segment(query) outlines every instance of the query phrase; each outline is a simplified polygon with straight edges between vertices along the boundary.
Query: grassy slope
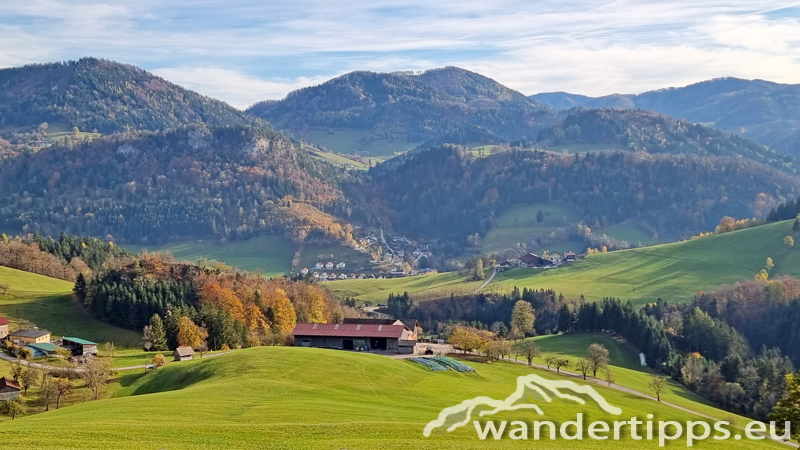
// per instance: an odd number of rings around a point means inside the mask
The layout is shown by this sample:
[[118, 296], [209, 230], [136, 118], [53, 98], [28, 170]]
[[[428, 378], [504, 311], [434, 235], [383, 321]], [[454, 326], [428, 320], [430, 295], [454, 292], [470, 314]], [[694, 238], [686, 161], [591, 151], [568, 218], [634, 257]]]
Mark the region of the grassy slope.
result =
[[783, 238], [791, 233], [792, 221], [786, 221], [695, 240], [589, 256], [586, 260], [553, 270], [539, 271], [516, 269], [500, 274], [490, 286], [494, 289], [510, 289], [514, 286], [553, 289], [575, 299], [582, 294], [588, 299], [598, 299], [608, 295], [640, 302], [652, 301], [659, 297], [673, 301], [686, 301], [702, 290], [709, 290], [724, 284], [731, 284], [751, 278], [763, 268], [767, 257], [772, 257], [775, 263], [772, 275], [786, 274], [800, 276], [800, 250], [783, 245]]
[[[143, 446], [176, 449], [191, 448], [372, 449], [443, 448], [472, 449], [521, 447], [519, 443], [506, 439], [496, 442], [478, 440], [472, 425], [425, 439], [421, 434], [425, 423], [436, 418], [440, 410], [479, 395], [503, 399], [516, 389], [516, 377], [533, 372], [525, 366], [510, 363], [476, 364], [476, 374], [460, 374], [453, 371], [435, 373], [411, 362], [373, 355], [315, 349], [276, 347], [262, 347], [233, 352], [216, 358], [173, 364], [145, 376], [133, 374], [124, 377], [114, 397], [4, 423], [3, 443], [14, 448], [51, 448], [56, 441], [61, 449], [137, 449]], [[623, 417], [655, 415], [661, 420], [692, 420], [697, 418], [653, 402], [599, 387], [597, 391], [611, 403], [623, 409]], [[561, 422], [581, 411], [591, 420], [614, 420], [597, 408], [559, 400], [543, 406], [548, 420]], [[629, 438], [620, 443], [586, 441], [584, 448], [657, 448], [657, 442], [633, 441]], [[699, 447], [740, 449], [751, 448], [779, 448], [778, 444], [731, 441], [722, 442], [706, 441]], [[540, 416], [527, 410], [495, 415], [496, 420], [511, 419], [537, 420]], [[559, 440], [546, 445], [555, 449], [575, 448], [575, 442]], [[533, 371], [547, 378], [557, 377], [553, 372]]]
[[[649, 368], [641, 366], [638, 351], [623, 339], [600, 333], [587, 333], [584, 334], [549, 335], [532, 338], [538, 343], [543, 355], [554, 355], [563, 356], [575, 361], [586, 356], [588, 347], [593, 343], [599, 343], [605, 346], [609, 351], [609, 363], [614, 379], [614, 383], [623, 386], [645, 393], [653, 395], [648, 385], [655, 373]], [[713, 416], [717, 414], [716, 409], [708, 402], [671, 379], [668, 382], [668, 389], [661, 397], [666, 401], [702, 413]], [[730, 413], [726, 413], [726, 421], [731, 417], [736, 417], [735, 423], [743, 424], [748, 420]], [[598, 378], [603, 379], [605, 375], [598, 373]], [[575, 368], [567, 368], [571, 371], [575, 372]], [[541, 359], [535, 362], [542, 363]]]
[[[449, 296], [451, 292], [456, 295], [470, 293], [482, 285], [484, 281], [468, 281], [457, 272], [447, 272], [447, 273], [380, 280], [376, 279], [358, 280], [343, 280], [326, 283], [325, 287], [343, 296], [355, 297], [361, 300], [369, 300], [375, 303], [385, 303], [389, 294], [407, 292], [442, 297]], [[491, 271], [487, 270], [486, 277], [490, 275]]]
[[[100, 343], [113, 341], [121, 349], [138, 347], [141, 340], [139, 333], [105, 324], [93, 318], [90, 313], [74, 302], [70, 294], [73, 287], [72, 283], [56, 279], [4, 267], [0, 267], [0, 284], [8, 284], [11, 290], [7, 295], [0, 295], [0, 315], [14, 322], [18, 319], [26, 319], [45, 329], [52, 331], [55, 336], [74, 335]], [[12, 323], [11, 330], [16, 329], [16, 323]]]
[[[493, 292], [508, 292], [515, 286], [520, 288], [553, 289], [570, 298], [577, 298], [582, 294], [588, 299], [600, 299], [608, 295], [641, 303], [651, 301], [660, 297], [672, 301], [687, 301], [699, 291], [746, 280], [754, 276], [763, 268], [767, 257], [772, 257], [775, 265], [771, 276], [785, 274], [800, 276], [800, 248], [790, 249], [783, 244], [783, 238], [791, 233], [792, 221], [786, 221], [695, 240], [588, 256], [586, 260], [549, 270], [540, 270], [516, 268], [499, 274], [485, 290]], [[424, 284], [415, 279], [399, 280], [353, 280], [341, 285], [328, 285], [332, 289], [346, 291], [348, 295], [366, 299], [384, 301], [390, 292], [401, 293], [405, 290], [421, 295], [427, 290], [438, 292], [465, 292], [478, 287], [480, 283], [465, 283], [463, 278], [453, 272], [425, 276]]]
[[289, 270], [296, 247], [282, 236], [276, 235], [263, 235], [244, 241], [231, 241], [224, 245], [220, 245], [216, 240], [197, 240], [169, 243], [158, 247], [151, 246], [123, 245], [128, 249], [135, 252], [139, 252], [145, 249], [152, 252], [171, 252], [177, 260], [195, 262], [203, 258], [210, 260], [222, 261], [228, 265], [245, 270], [254, 271], [263, 270], [266, 275], [286, 274]]
[[[499, 251], [508, 248], [515, 248], [518, 243], [524, 243], [531, 237], [546, 236], [560, 227], [565, 227], [569, 224], [579, 219], [577, 212], [569, 205], [561, 203], [528, 205], [515, 207], [503, 213], [498, 219], [498, 225], [490, 230], [482, 240], [481, 249], [484, 253]], [[537, 212], [540, 208], [543, 212], [545, 219], [542, 223], [537, 223], [536, 218]], [[575, 251], [579, 250], [576, 246]]]

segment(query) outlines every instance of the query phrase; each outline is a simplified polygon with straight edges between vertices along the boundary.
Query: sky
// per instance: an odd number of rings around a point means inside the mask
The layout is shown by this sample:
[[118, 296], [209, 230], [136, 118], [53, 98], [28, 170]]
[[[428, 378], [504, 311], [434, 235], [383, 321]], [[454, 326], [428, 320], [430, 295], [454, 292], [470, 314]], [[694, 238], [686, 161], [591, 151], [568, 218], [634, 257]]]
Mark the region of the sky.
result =
[[690, 1], [488, 0], [388, 1], [257, 0], [0, 0], [0, 67], [70, 60], [90, 55], [136, 65], [173, 82], [243, 109], [259, 100], [283, 98], [288, 92], [355, 70], [390, 71], [418, 71], [452, 65], [478, 72], [529, 95], [541, 92], [564, 91], [594, 96], [615, 93], [634, 93], [728, 76], [788, 83], [800, 83], [800, 2], [761, 0], [733, 1], [699, 0]]

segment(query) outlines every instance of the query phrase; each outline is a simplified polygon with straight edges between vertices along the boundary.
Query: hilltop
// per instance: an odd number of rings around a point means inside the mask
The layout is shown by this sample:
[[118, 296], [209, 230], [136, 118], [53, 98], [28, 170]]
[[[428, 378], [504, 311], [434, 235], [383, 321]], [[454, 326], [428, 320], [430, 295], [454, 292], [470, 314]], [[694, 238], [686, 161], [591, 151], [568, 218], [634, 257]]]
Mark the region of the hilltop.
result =
[[[534, 137], [540, 128], [554, 117], [552, 108], [543, 105], [482, 75], [454, 67], [428, 70], [421, 74], [397, 73], [351, 72], [318, 85], [291, 92], [284, 100], [263, 102], [252, 106], [247, 112], [275, 123], [277, 127], [288, 130], [319, 145], [332, 145], [331, 140], [339, 134], [346, 135], [347, 130], [359, 132], [350, 137], [351, 151], [365, 146], [372, 141], [387, 141], [390, 146], [396, 139], [416, 144], [435, 139], [449, 133], [456, 133], [460, 143], [483, 141], [488, 137], [510, 140]], [[326, 130], [327, 134], [314, 132], [314, 128]]]
[[[548, 379], [565, 379], [553, 373], [511, 363], [475, 364], [477, 373], [433, 372], [418, 364], [375, 355], [316, 349], [277, 347], [243, 349], [214, 358], [171, 364], [147, 375], [133, 374], [124, 376], [114, 398], [84, 404], [4, 423], [7, 444], [17, 447], [45, 448], [52, 445], [54, 436], [58, 436], [59, 448], [140, 448], [142, 442], [156, 442], [163, 448], [195, 448], [199, 445], [232, 448], [303, 448], [394, 449], [431, 446], [437, 448], [470, 449], [486, 448], [487, 443], [476, 438], [474, 427], [461, 427], [450, 433], [437, 433], [426, 439], [422, 434], [426, 423], [436, 418], [442, 409], [479, 395], [502, 399], [514, 393], [518, 376], [534, 373]], [[622, 409], [626, 417], [654, 414], [661, 420], [699, 420], [698, 416], [643, 398], [595, 385], [595, 389], [610, 403]], [[579, 412], [604, 420], [614, 420], [593, 404], [582, 405], [563, 400], [542, 404], [548, 420], [563, 421]], [[774, 443], [731, 440], [721, 443], [708, 441], [707, 445], [721, 445], [734, 449], [779, 447]], [[515, 417], [529, 419], [541, 417], [532, 412], [517, 411], [494, 416], [499, 420]], [[493, 448], [519, 447], [517, 442], [505, 439], [491, 443]], [[730, 414], [694, 403], [721, 420]], [[551, 448], [570, 448], [575, 445], [562, 439], [548, 444]], [[643, 448], [658, 448], [656, 442], [641, 443]], [[665, 396], [666, 400], [677, 399], [684, 391]], [[598, 442], [597, 448], [610, 448], [615, 444]], [[88, 427], [74, 428], [73, 423], [91, 423]], [[215, 425], [197, 428], [200, 423]]]
[[689, 154], [701, 156], [726, 156], [736, 158], [745, 157], [796, 175], [800, 170], [795, 157], [786, 155], [743, 138], [683, 120], [678, 120], [649, 111], [642, 110], [598, 108], [594, 109], [580, 108], [567, 116], [561, 123], [541, 132], [538, 137], [538, 143], [555, 148], [563, 146], [609, 144], [621, 149], [654, 153]]
[[35, 127], [44, 122], [78, 127], [80, 131], [107, 133], [129, 130], [169, 130], [192, 124], [206, 124], [212, 126], [250, 125], [265, 126], [264, 122], [232, 107], [224, 102], [206, 97], [176, 85], [134, 66], [97, 58], [83, 58], [79, 60], [61, 63], [37, 64], [0, 70], [0, 127]]
[[705, 81], [683, 87], [663, 89], [637, 94], [616, 94], [599, 97], [590, 97], [562, 92], [535, 94], [531, 98], [557, 108], [571, 108], [577, 106], [596, 108], [641, 108], [699, 123], [703, 123], [725, 131], [732, 132], [792, 155], [800, 156], [800, 85], [783, 84], [760, 80], [747, 80], [729, 77]]

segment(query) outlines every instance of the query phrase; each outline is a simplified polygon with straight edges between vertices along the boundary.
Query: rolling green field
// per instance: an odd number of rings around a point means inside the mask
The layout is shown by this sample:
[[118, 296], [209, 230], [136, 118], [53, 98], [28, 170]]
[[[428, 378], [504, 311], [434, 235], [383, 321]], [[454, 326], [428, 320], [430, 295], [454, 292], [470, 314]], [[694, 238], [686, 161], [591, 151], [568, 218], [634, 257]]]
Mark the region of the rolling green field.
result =
[[651, 235], [640, 228], [635, 220], [629, 220], [592, 231], [595, 236], [599, 236], [604, 234], [612, 238], [626, 241], [632, 244], [650, 245], [654, 245], [660, 242]]
[[764, 267], [766, 258], [771, 257], [775, 264], [770, 276], [785, 274], [800, 276], [800, 251], [796, 248], [789, 248], [783, 244], [783, 238], [791, 233], [792, 220], [694, 240], [588, 256], [586, 260], [550, 270], [535, 270], [516, 268], [498, 275], [489, 287], [502, 290], [520, 287], [553, 289], [568, 297], [577, 298], [582, 294], [588, 299], [599, 299], [606, 296], [612, 296], [641, 303], [655, 300], [659, 297], [671, 301], [686, 302], [698, 292], [710, 290], [722, 285], [731, 284], [752, 278]]
[[[445, 273], [388, 279], [344, 280], [327, 283], [323, 285], [340, 296], [353, 297], [363, 301], [371, 301], [375, 303], [385, 303], [389, 294], [408, 292], [418, 298], [434, 297], [441, 298], [448, 296], [452, 293], [456, 295], [471, 293], [483, 284], [483, 281], [468, 281], [457, 272], [447, 272]], [[491, 270], [486, 269], [486, 278], [491, 274]]]
[[29, 320], [41, 328], [51, 331], [54, 336], [78, 336], [98, 343], [113, 342], [122, 350], [140, 347], [141, 338], [139, 333], [108, 325], [93, 318], [90, 313], [72, 299], [71, 292], [73, 287], [72, 283], [56, 279], [4, 267], [0, 267], [0, 284], [10, 285], [10, 293], [0, 296], [0, 315], [12, 321], [11, 330], [17, 330], [16, 321], [20, 319]]
[[[586, 333], [584, 334], [549, 335], [530, 338], [536, 341], [542, 352], [542, 356], [551, 355], [562, 356], [575, 361], [586, 356], [588, 348], [592, 343], [599, 343], [605, 346], [609, 351], [609, 363], [614, 379], [614, 383], [646, 394], [653, 395], [648, 384], [656, 372], [649, 368], [641, 366], [638, 351], [623, 339], [600, 333]], [[668, 379], [667, 391], [661, 395], [663, 400], [704, 414], [714, 416], [717, 410], [711, 404], [672, 379]], [[746, 418], [729, 413], [725, 413], [727, 418], [736, 417], [736, 423], [742, 424], [747, 422]], [[599, 373], [597, 378], [604, 379], [604, 375]], [[575, 368], [566, 368], [575, 373]], [[543, 365], [541, 357], [538, 362]]]
[[[710, 290], [720, 286], [751, 279], [764, 267], [766, 258], [771, 256], [775, 265], [771, 272], [772, 277], [784, 274], [800, 276], [800, 248], [789, 248], [783, 244], [783, 238], [791, 233], [792, 221], [786, 221], [694, 240], [592, 255], [583, 260], [550, 270], [515, 268], [499, 274], [484, 290], [492, 292], [510, 292], [515, 286], [519, 288], [552, 289], [570, 298], [577, 298], [583, 295], [591, 301], [611, 296], [640, 303], [653, 301], [660, 297], [668, 301], [683, 302], [690, 300], [697, 292]], [[425, 282], [420, 284], [412, 279], [396, 280], [349, 280], [346, 286], [328, 285], [332, 290], [346, 289], [349, 295], [365, 299], [384, 301], [390, 292], [401, 293], [405, 290], [422, 297], [426, 290], [463, 292], [476, 285], [465, 286], [464, 278], [451, 272], [424, 276]]]
[[[360, 353], [293, 347], [262, 347], [236, 351], [218, 357], [171, 364], [146, 375], [133, 373], [123, 376], [114, 390], [114, 398], [93, 401], [3, 423], [3, 443], [10, 448], [115, 449], [165, 448], [174, 449], [228, 448], [243, 449], [470, 449], [527, 447], [509, 439], [480, 441], [472, 424], [423, 438], [422, 429], [445, 408], [480, 395], [502, 400], [515, 391], [517, 377], [533, 373], [552, 380], [560, 378], [554, 373], [505, 362], [489, 364], [473, 363], [476, 373], [433, 372], [413, 362]], [[552, 404], [533, 398], [529, 399], [542, 405], [546, 418], [527, 409], [493, 415], [494, 420], [551, 420], [557, 423], [574, 419], [577, 413], [583, 413], [586, 421], [641, 417], [654, 413], [659, 420], [702, 420], [692, 415], [649, 400], [599, 386], [594, 388], [612, 405], [622, 408], [622, 416], [610, 416], [591, 403], [582, 406], [571, 401], [555, 399]], [[585, 441], [581, 447], [594, 449], [619, 448], [658, 448], [657, 441], [633, 441], [629, 436], [621, 441]], [[698, 447], [728, 449], [781, 448], [779, 443], [731, 440], [722, 442], [710, 440], [702, 442]], [[546, 448], [561, 449], [575, 448], [575, 443], [559, 439], [548, 443]], [[714, 410], [714, 416], [724, 420], [726, 413]]]
[[390, 158], [415, 148], [420, 143], [407, 142], [405, 136], [398, 135], [393, 139], [385, 138], [367, 142], [359, 142], [358, 139], [362, 133], [360, 131], [346, 130], [334, 130], [331, 135], [327, 129], [312, 129], [307, 132], [307, 136], [300, 137], [306, 139], [316, 145], [327, 149], [335, 153], [346, 153], [351, 154], [357, 151], [365, 151], [370, 153], [361, 155], [367, 158], [378, 158], [383, 159]]
[[[562, 203], [549, 203], [545, 204], [524, 205], [511, 208], [498, 217], [498, 224], [489, 231], [481, 242], [481, 251], [485, 253], [501, 251], [507, 248], [516, 248], [518, 243], [524, 243], [533, 237], [545, 237], [560, 227], [564, 227], [580, 219], [578, 213], [569, 205]], [[537, 222], [537, 213], [540, 209], [544, 212], [544, 219], [541, 223]], [[583, 250], [573, 245], [575, 251]], [[551, 249], [547, 247], [543, 249]]]
[[45, 140], [51, 141], [57, 141], [62, 140], [66, 137], [76, 136], [81, 139], [87, 138], [94, 139], [102, 135], [98, 133], [87, 132], [86, 130], [81, 130], [77, 135], [73, 132], [73, 128], [71, 125], [62, 123], [49, 124]]
[[266, 276], [282, 275], [289, 271], [296, 246], [281, 235], [262, 235], [243, 241], [234, 240], [222, 245], [215, 240], [198, 240], [175, 242], [159, 246], [122, 245], [127, 249], [138, 253], [145, 249], [151, 252], [171, 252], [178, 261], [196, 262], [203, 258], [213, 261], [220, 261], [230, 266], [249, 271], [263, 271]]

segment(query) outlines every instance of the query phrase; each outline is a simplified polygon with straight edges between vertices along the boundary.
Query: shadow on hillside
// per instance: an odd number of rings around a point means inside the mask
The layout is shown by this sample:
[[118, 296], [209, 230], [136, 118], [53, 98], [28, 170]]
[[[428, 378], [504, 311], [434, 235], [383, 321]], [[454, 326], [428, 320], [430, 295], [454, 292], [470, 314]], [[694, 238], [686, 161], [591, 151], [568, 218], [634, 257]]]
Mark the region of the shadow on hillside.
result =
[[172, 363], [147, 375], [140, 386], [133, 391], [132, 395], [140, 395], [161, 392], [180, 390], [214, 377], [214, 371], [205, 364], [201, 365], [193, 361], [192, 362]]

